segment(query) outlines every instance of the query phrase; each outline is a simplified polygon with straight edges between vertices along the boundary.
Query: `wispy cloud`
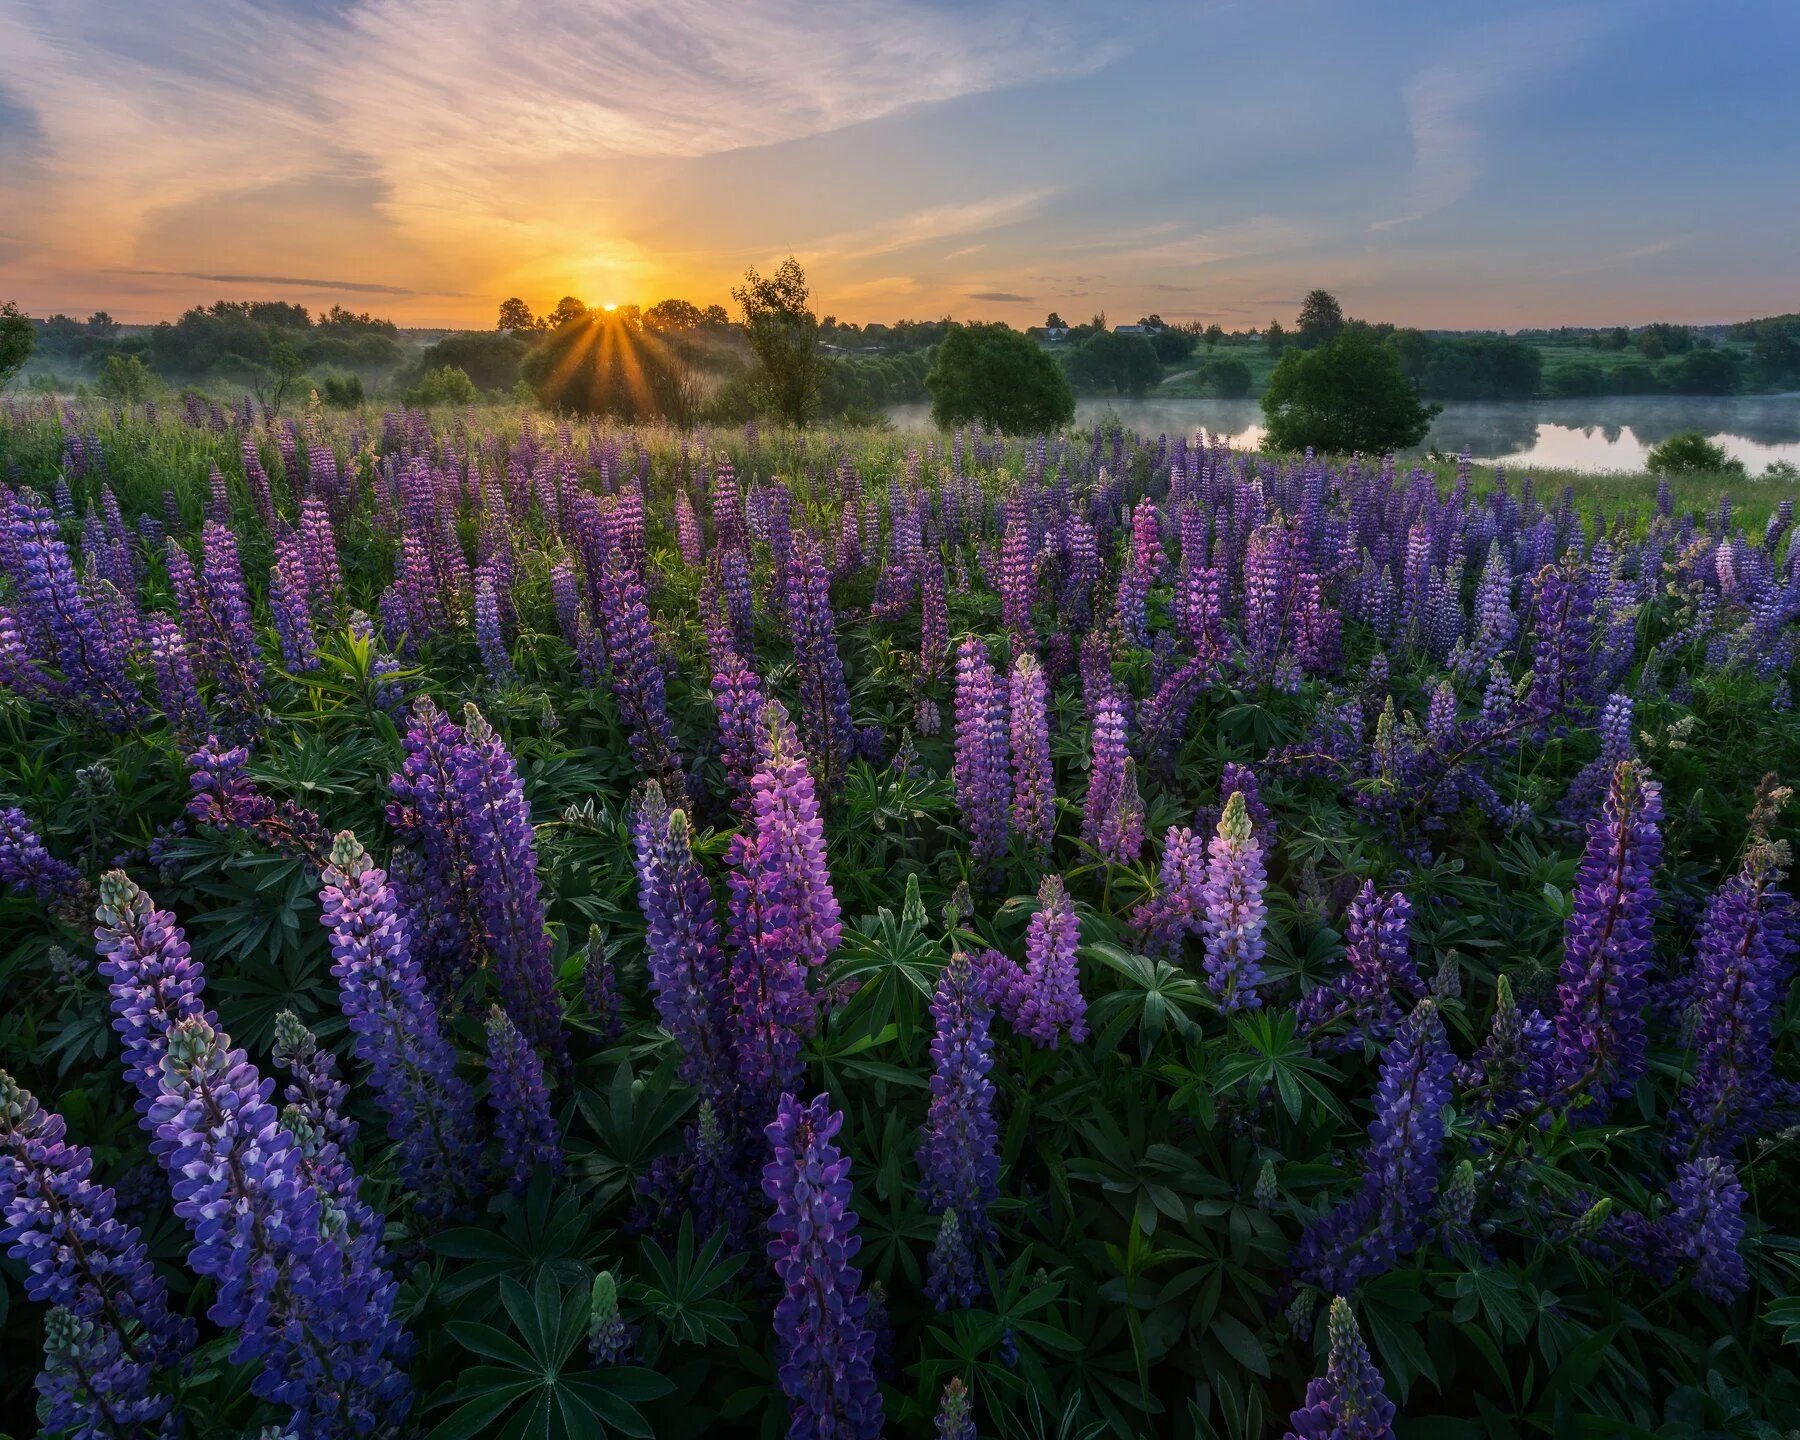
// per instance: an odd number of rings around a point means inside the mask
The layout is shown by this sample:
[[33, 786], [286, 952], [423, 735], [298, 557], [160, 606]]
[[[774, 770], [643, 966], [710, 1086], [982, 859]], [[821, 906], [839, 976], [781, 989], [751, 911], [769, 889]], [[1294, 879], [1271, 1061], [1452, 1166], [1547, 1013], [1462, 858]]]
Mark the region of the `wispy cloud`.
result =
[[974, 292], [966, 292], [967, 298], [978, 301], [997, 303], [1032, 303], [1033, 297], [1005, 291], [978, 291]]
[[1403, 93], [1414, 157], [1404, 212], [1373, 222], [1370, 228], [1379, 232], [1415, 222], [1452, 205], [1472, 192], [1487, 163], [1483, 126], [1498, 103], [1530, 81], [1545, 78], [1577, 57], [1600, 27], [1596, 14], [1564, 10], [1516, 15], [1460, 39], [1457, 58], [1427, 66], [1407, 81]]
[[321, 291], [360, 293], [396, 296], [409, 296], [427, 294], [451, 294], [457, 292], [426, 292], [402, 286], [346, 280], [254, 274], [211, 273], [194, 271], [130, 269], [118, 273], [137, 275], [150, 275], [201, 280], [225, 284], [250, 284]]

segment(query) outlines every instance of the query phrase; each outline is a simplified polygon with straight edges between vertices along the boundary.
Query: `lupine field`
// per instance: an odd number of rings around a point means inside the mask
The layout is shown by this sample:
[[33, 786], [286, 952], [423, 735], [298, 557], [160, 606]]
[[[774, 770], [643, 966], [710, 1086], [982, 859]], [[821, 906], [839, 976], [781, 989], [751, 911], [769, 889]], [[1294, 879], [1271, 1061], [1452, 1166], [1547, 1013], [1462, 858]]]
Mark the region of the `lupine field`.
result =
[[358, 1436], [1237, 1437], [1789, 1436], [1800, 1410], [1794, 905], [1787, 892], [1800, 729], [1791, 706], [1800, 582], [1790, 495], [1586, 509], [1529, 481], [1235, 453], [1199, 437], [596, 430], [513, 410], [273, 417], [251, 407], [120, 410], [14, 399], [0, 407], [0, 1406], [14, 1435]]

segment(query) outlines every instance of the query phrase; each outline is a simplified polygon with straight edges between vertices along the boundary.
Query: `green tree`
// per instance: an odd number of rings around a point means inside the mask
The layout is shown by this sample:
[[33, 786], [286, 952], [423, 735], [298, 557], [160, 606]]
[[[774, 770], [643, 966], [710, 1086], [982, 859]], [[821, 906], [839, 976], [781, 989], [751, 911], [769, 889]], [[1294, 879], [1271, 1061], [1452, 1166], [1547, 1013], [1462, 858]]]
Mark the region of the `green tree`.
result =
[[1197, 337], [1190, 332], [1171, 328], [1162, 330], [1150, 339], [1159, 360], [1165, 364], [1173, 364], [1185, 359], [1193, 353], [1198, 343]]
[[1067, 329], [1066, 324], [1058, 312], [1051, 311], [1048, 315], [1045, 322], [1045, 329]]
[[1242, 360], [1227, 357], [1212, 360], [1202, 367], [1201, 377], [1217, 396], [1224, 398], [1242, 398], [1250, 392], [1253, 377], [1249, 368]]
[[1315, 288], [1306, 295], [1302, 303], [1297, 323], [1298, 342], [1302, 348], [1313, 349], [1329, 343], [1335, 339], [1344, 326], [1345, 320], [1340, 304], [1331, 293], [1323, 289]]
[[1646, 467], [1651, 473], [1664, 474], [1707, 473], [1744, 473], [1743, 463], [1730, 457], [1722, 447], [1709, 441], [1700, 430], [1687, 430], [1675, 434], [1651, 450], [1646, 460]]
[[0, 304], [0, 391], [4, 389], [22, 369], [32, 354], [35, 344], [35, 331], [30, 321], [11, 300]]
[[1264, 342], [1270, 355], [1279, 356], [1289, 343], [1289, 334], [1277, 319], [1272, 319], [1264, 334]]
[[1141, 395], [1162, 381], [1162, 365], [1150, 340], [1141, 336], [1122, 335], [1108, 330], [1100, 330], [1073, 347], [1065, 357], [1064, 362], [1070, 382], [1079, 391]]
[[544, 323], [547, 328], [555, 330], [583, 319], [589, 312], [583, 301], [573, 296], [564, 296], [545, 318]]
[[335, 408], [353, 409], [364, 402], [365, 394], [361, 375], [350, 373], [324, 376], [319, 390], [324, 403]]
[[274, 413], [279, 414], [283, 401], [290, 390], [306, 373], [306, 363], [290, 344], [284, 341], [277, 341], [270, 346], [267, 367], [269, 402]]
[[1735, 354], [1729, 351], [1708, 348], [1691, 350], [1665, 368], [1670, 389], [1676, 393], [1704, 395], [1722, 395], [1734, 393], [1740, 388], [1742, 377], [1741, 366]]
[[418, 407], [471, 404], [478, 398], [476, 387], [467, 373], [457, 367], [444, 366], [426, 372], [418, 383], [405, 392], [404, 398], [406, 405]]
[[646, 328], [667, 332], [680, 333], [699, 329], [705, 322], [705, 313], [691, 302], [676, 297], [657, 302], [643, 313], [643, 322]]
[[496, 330], [518, 333], [534, 331], [540, 328], [541, 324], [528, 305], [520, 297], [510, 297], [500, 302]]
[[1395, 347], [1366, 330], [1349, 328], [1318, 349], [1290, 351], [1278, 362], [1262, 401], [1269, 443], [1274, 449], [1295, 451], [1307, 448], [1334, 454], [1374, 454], [1415, 445], [1423, 439], [1438, 408], [1421, 403], [1414, 383], [1405, 376]]
[[129, 404], [138, 403], [147, 398], [154, 387], [155, 376], [137, 355], [114, 354], [106, 357], [98, 384], [99, 392], [108, 398]]
[[461, 369], [481, 392], [508, 390], [519, 381], [521, 364], [529, 347], [524, 337], [516, 332], [501, 331], [495, 332], [472, 331], [451, 334], [425, 350], [419, 358], [418, 374], [447, 367]]
[[804, 427], [814, 405], [820, 381], [819, 322], [809, 303], [810, 297], [804, 272], [792, 255], [770, 277], [762, 277], [753, 266], [747, 270], [744, 284], [731, 292], [741, 308], [751, 348], [761, 368], [769, 408], [785, 423]]
[[1216, 349], [1219, 344], [1223, 339], [1225, 333], [1222, 328], [1216, 321], [1206, 327], [1204, 333], [1205, 345], [1209, 351]]
[[925, 383], [932, 396], [932, 418], [937, 425], [948, 428], [975, 420], [1014, 435], [1051, 430], [1074, 419], [1074, 396], [1066, 376], [1051, 355], [1032, 340], [1001, 323], [954, 326], [939, 345]]

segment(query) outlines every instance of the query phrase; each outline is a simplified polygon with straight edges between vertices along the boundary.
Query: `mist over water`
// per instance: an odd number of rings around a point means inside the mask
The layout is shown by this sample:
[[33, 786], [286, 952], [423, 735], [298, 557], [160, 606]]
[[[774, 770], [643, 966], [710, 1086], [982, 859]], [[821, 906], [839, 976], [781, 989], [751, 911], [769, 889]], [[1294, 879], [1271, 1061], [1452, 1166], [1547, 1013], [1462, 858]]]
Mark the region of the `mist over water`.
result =
[[[1705, 398], [1673, 396], [1595, 397], [1563, 401], [1449, 402], [1434, 422], [1425, 447], [1456, 455], [1467, 449], [1477, 461], [1584, 472], [1641, 471], [1650, 449], [1678, 432], [1697, 429], [1743, 463], [1753, 477], [1779, 459], [1800, 465], [1800, 393], [1774, 396]], [[1085, 396], [1077, 402], [1077, 424], [1088, 424], [1111, 413], [1139, 433], [1189, 433], [1202, 428], [1246, 450], [1260, 444], [1265, 433], [1258, 401], [1193, 398], [1105, 399]], [[929, 428], [929, 407], [922, 405], [890, 406], [888, 415], [900, 428]]]

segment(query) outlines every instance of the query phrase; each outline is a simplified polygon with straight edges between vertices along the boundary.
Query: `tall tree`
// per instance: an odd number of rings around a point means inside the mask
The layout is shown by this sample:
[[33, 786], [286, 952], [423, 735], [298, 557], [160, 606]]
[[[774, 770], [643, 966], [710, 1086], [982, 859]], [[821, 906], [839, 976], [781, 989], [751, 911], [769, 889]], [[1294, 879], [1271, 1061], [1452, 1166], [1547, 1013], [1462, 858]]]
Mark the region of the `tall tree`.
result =
[[1331, 293], [1316, 287], [1303, 300], [1297, 324], [1297, 332], [1302, 349], [1314, 349], [1333, 341], [1343, 328], [1345, 322], [1343, 313], [1338, 301]]
[[540, 323], [528, 305], [520, 297], [509, 297], [500, 303], [496, 329], [503, 331], [522, 332], [539, 329]]
[[35, 344], [35, 333], [29, 320], [11, 300], [0, 304], [0, 391], [23, 369], [32, 352]]
[[810, 307], [810, 295], [803, 270], [792, 255], [771, 276], [763, 277], [752, 267], [746, 271], [744, 286], [733, 289], [733, 297], [742, 309], [749, 341], [760, 365], [769, 406], [783, 422], [804, 427], [815, 402], [820, 378], [819, 320]]

